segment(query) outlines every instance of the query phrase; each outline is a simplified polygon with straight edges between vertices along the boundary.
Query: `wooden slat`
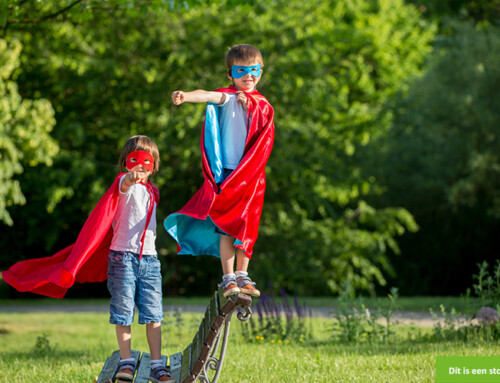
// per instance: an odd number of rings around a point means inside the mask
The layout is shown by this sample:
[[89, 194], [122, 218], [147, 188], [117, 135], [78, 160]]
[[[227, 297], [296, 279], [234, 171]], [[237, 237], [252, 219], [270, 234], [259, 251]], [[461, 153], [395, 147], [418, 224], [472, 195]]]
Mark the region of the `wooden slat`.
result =
[[215, 302], [217, 315], [222, 315], [221, 306], [221, 302], [220, 298], [221, 296], [223, 300], [226, 300], [228, 298], [223, 297], [223, 292], [222, 287], [219, 287], [217, 291], [214, 293], [216, 297]]
[[[151, 357], [149, 353], [143, 353], [140, 362], [139, 366], [134, 383], [148, 383], [149, 381], [150, 372], [151, 368]], [[167, 356], [162, 355], [161, 359], [166, 367], [167, 363]]]
[[205, 344], [204, 345], [199, 353], [198, 360], [199, 360], [204, 363], [206, 362], [210, 354], [211, 348], [211, 347]]
[[180, 381], [181, 377], [182, 359], [182, 353], [179, 352], [170, 356], [170, 369], [172, 377], [176, 380], [176, 383], [181, 383]]
[[[118, 349], [108, 358], [98, 379], [97, 383], [112, 383], [115, 375], [117, 371], [117, 367], [120, 360], [120, 353]], [[137, 366], [140, 358], [141, 352], [134, 350], [132, 350], [132, 356], [135, 360], [136, 367]], [[117, 380], [116, 383], [120, 383], [120, 380]]]
[[[211, 315], [212, 305], [212, 301], [215, 300], [215, 295], [213, 295], [211, 300], [209, 304], [207, 306], [204, 317], [203, 323], [205, 327], [204, 332], [205, 336], [206, 338], [206, 336], [210, 330], [211, 324]], [[214, 306], [215, 308], [215, 303]]]
[[[204, 340], [202, 336], [202, 333], [200, 331], [194, 336], [191, 352], [191, 356], [190, 371], [192, 375], [196, 376], [200, 373], [202, 365], [202, 363], [200, 368], [199, 358], [199, 355], [204, 345]], [[197, 369], [195, 371], [195, 365], [198, 365]]]
[[151, 361], [151, 357], [149, 353], [143, 353], [138, 367], [134, 383], [148, 383], [150, 371]]
[[197, 360], [194, 364], [192, 368], [191, 375], [196, 379], [201, 372], [205, 363], [199, 360]]
[[181, 371], [180, 382], [184, 382], [185, 379], [190, 375], [191, 355], [191, 343], [184, 351], [182, 355], [182, 364]]
[[109, 357], [108, 357], [100, 374], [98, 378], [97, 383], [111, 383], [116, 371], [117, 365], [120, 359], [120, 354], [119, 350], [113, 352], [113, 354]]
[[[137, 368], [139, 367], [139, 363], [141, 355], [141, 352], [136, 350], [132, 350], [131, 352], [132, 354], [133, 359], [134, 357], [136, 368], [136, 374], [137, 372]], [[129, 381], [117, 379], [115, 383], [130, 383]], [[134, 380], [136, 376], [135, 374], [134, 378]]]
[[226, 315], [234, 309], [238, 307], [250, 307], [252, 303], [252, 297], [246, 294], [241, 294], [243, 293], [233, 295], [226, 297], [223, 296], [223, 291], [220, 286], [217, 292], [220, 306], [221, 314]]
[[203, 348], [205, 340], [204, 333], [204, 327], [203, 318], [202, 323], [200, 323], [199, 329], [195, 336], [194, 336], [192, 344], [192, 358], [191, 369], [193, 366], [193, 360], [195, 363], [198, 358], [202, 348]]
[[217, 292], [216, 290], [217, 298], [217, 302], [219, 306], [219, 315], [222, 314], [222, 310], [221, 312], [220, 309], [228, 300], [228, 298], [224, 297], [223, 292], [223, 290], [221, 286], [219, 286]]
[[225, 317], [221, 315], [220, 315], [216, 317], [213, 323], [211, 328], [216, 331], [218, 332], [222, 326], [225, 320]]
[[250, 307], [252, 303], [252, 297], [246, 294], [240, 294], [242, 293], [238, 294], [236, 303], [238, 306], [245, 307]]
[[210, 302], [210, 308], [208, 320], [208, 326], [210, 329], [215, 319], [219, 314], [218, 309], [218, 301], [217, 292], [215, 292], [212, 297], [211, 301]]
[[213, 347], [218, 333], [216, 330], [212, 329], [211, 328], [209, 332], [206, 336], [205, 340], [205, 344], [211, 348]]

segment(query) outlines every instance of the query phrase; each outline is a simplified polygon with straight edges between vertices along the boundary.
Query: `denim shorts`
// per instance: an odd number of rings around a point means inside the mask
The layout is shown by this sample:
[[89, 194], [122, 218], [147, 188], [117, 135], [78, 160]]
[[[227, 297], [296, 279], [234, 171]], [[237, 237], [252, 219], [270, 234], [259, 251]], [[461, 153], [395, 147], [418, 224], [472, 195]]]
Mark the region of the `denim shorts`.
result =
[[139, 323], [143, 324], [162, 321], [163, 317], [162, 294], [162, 283], [160, 265], [157, 255], [144, 255], [139, 260], [139, 255], [135, 253], [110, 250], [108, 261], [108, 289], [111, 295], [110, 308], [110, 323], [118, 325], [130, 325], [133, 323], [135, 307], [136, 304], [139, 314]]

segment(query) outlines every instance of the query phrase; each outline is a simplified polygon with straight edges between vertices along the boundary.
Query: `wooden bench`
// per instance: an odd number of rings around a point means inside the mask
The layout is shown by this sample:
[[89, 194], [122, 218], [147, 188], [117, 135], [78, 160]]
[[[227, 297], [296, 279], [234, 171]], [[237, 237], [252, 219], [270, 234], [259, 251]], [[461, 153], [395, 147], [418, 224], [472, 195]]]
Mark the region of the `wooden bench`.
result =
[[[132, 350], [132, 356], [135, 360], [137, 368], [133, 383], [148, 383], [149, 381], [151, 359], [150, 354], [146, 353], [141, 354], [140, 351]], [[108, 357], [102, 370], [96, 382], [101, 383], [111, 383], [115, 381], [115, 375], [117, 371], [117, 366], [120, 360], [120, 353], [118, 349], [109, 357]], [[168, 361], [167, 356], [161, 356], [166, 366]], [[116, 380], [116, 383], [129, 383], [120, 380]]]
[[[179, 383], [192, 383], [198, 379], [201, 383], [216, 383], [221, 371], [227, 345], [232, 314], [239, 309], [237, 316], [239, 320], [244, 321], [250, 318], [252, 298], [244, 294], [236, 294], [227, 298], [223, 296], [220, 287], [212, 296], [198, 330], [189, 346], [181, 352], [171, 355], [170, 360], [165, 356], [161, 356], [169, 367], [173, 378]], [[133, 350], [132, 353], [138, 367], [133, 383], [148, 383], [150, 368], [150, 355]], [[115, 376], [120, 356], [119, 351], [115, 351], [107, 360], [96, 382], [101, 383], [111, 383], [115, 381]], [[210, 379], [210, 370], [216, 371]], [[120, 383], [119, 379], [116, 383]]]

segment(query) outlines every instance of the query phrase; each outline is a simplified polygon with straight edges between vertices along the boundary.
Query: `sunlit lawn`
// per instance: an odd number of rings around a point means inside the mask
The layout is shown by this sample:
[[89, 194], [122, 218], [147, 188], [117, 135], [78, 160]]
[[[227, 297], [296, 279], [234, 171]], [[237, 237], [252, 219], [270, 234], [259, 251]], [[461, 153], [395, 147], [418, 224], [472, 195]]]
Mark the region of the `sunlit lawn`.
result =
[[[234, 318], [232, 322], [230, 343], [219, 382], [253, 382], [257, 383], [280, 382], [434, 382], [435, 356], [440, 355], [500, 355], [498, 344], [446, 342], [448, 343], [398, 341], [393, 344], [339, 344], [331, 339], [332, 318], [314, 318], [313, 323], [313, 339], [294, 343], [282, 342], [278, 344], [264, 341], [250, 344], [243, 341], [240, 323]], [[0, 382], [10, 383], [41, 382], [93, 382], [103, 366], [106, 358], [117, 348], [114, 329], [108, 322], [108, 313], [43, 312], [39, 313], [5, 313], [0, 313]], [[176, 319], [170, 311], [165, 318], [167, 322], [163, 332], [163, 351], [166, 356], [183, 350], [192, 339], [202, 314], [184, 313]], [[133, 325], [133, 349], [148, 351], [143, 326]], [[399, 327], [398, 332], [424, 333], [433, 329], [417, 329], [410, 327]]]

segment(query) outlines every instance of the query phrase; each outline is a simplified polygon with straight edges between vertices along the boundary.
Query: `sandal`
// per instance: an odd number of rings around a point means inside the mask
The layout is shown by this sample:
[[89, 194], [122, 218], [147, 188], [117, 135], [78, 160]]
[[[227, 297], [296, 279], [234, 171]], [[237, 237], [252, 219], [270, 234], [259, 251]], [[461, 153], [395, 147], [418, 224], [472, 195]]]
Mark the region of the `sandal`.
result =
[[150, 381], [154, 383], [169, 382], [175, 382], [175, 379], [171, 377], [170, 372], [165, 366], [160, 366], [151, 369], [149, 380]]
[[118, 380], [119, 379], [132, 382], [134, 377], [136, 367], [135, 363], [126, 361], [120, 361], [118, 364], [118, 371], [115, 376]]

